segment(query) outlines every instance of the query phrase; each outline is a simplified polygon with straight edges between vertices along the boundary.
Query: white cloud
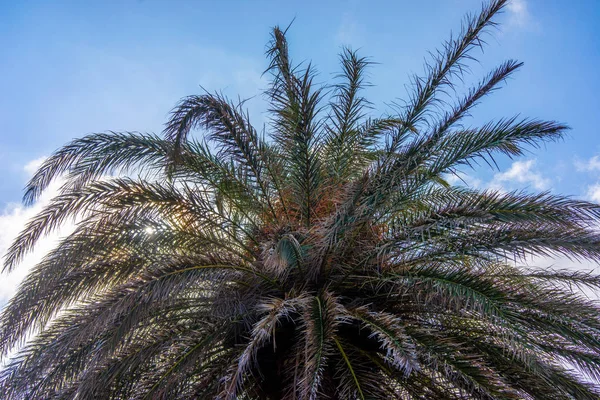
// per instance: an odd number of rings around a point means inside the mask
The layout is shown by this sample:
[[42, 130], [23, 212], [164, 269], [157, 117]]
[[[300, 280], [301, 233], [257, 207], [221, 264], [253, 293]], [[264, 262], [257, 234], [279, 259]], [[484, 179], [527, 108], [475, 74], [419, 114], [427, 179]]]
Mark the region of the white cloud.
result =
[[590, 160], [584, 161], [582, 161], [578, 160], [574, 163], [577, 170], [578, 171], [583, 172], [587, 172], [600, 171], [600, 156], [594, 156], [589, 159]]
[[[574, 163], [576, 170], [580, 172], [585, 172], [596, 173], [600, 171], [600, 156], [596, 155], [585, 161], [577, 160]], [[585, 195], [586, 199], [600, 204], [600, 182], [593, 183], [595, 184], [588, 185]]]
[[[524, 264], [528, 267], [535, 269], [569, 270], [574, 271], [590, 272], [594, 274], [598, 274], [600, 265], [596, 262], [591, 260], [578, 260], [570, 259], [565, 256], [533, 256], [529, 257]], [[600, 300], [600, 291], [585, 287], [578, 287], [574, 285], [570, 288], [576, 291], [591, 299]]]
[[531, 22], [531, 17], [526, 0], [511, 0], [507, 5], [509, 16], [509, 22], [512, 24], [523, 27], [529, 25]]
[[[6, 251], [12, 243], [15, 238], [22, 230], [27, 222], [39, 212], [48, 201], [51, 194], [49, 191], [43, 198], [31, 207], [25, 207], [18, 204], [10, 204], [4, 209], [0, 215], [0, 254], [4, 257]], [[39, 243], [34, 252], [28, 255], [14, 271], [8, 274], [4, 273], [0, 282], [0, 305], [3, 305], [15, 292], [19, 284], [33, 265], [34, 265], [52, 248], [53, 242], [52, 238], [43, 238]]]
[[551, 185], [551, 180], [545, 177], [536, 167], [536, 160], [530, 159], [531, 160], [516, 161], [505, 171], [496, 173], [490, 181], [485, 181], [475, 176], [458, 170], [455, 174], [446, 174], [443, 178], [451, 185], [467, 186], [476, 189], [490, 189], [505, 192], [509, 190], [531, 188], [542, 191], [549, 189]]
[[[37, 202], [28, 207], [22, 205], [17, 203], [9, 203], [4, 209], [0, 211], [0, 252], [1, 260], [3, 260], [5, 253], [16, 237], [24, 228], [27, 222], [43, 209], [57, 193], [61, 185], [61, 181], [56, 181], [45, 191]], [[66, 226], [57, 232], [39, 240], [33, 252], [29, 253], [17, 267], [10, 273], [3, 273], [0, 277], [0, 308], [14, 295], [20, 283], [24, 278], [32, 267], [40, 261], [56, 244], [61, 234], [72, 228]], [[27, 163], [22, 169], [29, 175], [33, 173], [45, 158], [41, 157]]]
[[600, 183], [597, 183], [589, 186], [586, 195], [587, 198], [592, 201], [598, 203], [600, 203]]
[[537, 190], [547, 190], [550, 186], [550, 180], [544, 177], [535, 167], [536, 160], [530, 159], [532, 160], [515, 161], [507, 171], [495, 174], [492, 180], [488, 185], [489, 188], [496, 190], [506, 191], [507, 187], [510, 189], [515, 188], [520, 188], [524, 186], [530, 186]]
[[526, 260], [525, 265], [538, 268], [545, 268], [562, 269], [592, 271], [597, 270], [599, 266], [596, 262], [589, 260], [576, 260], [570, 259], [565, 256], [557, 256], [553, 257], [543, 256], [536, 256], [530, 257]]
[[28, 174], [26, 175], [30, 176], [34, 175], [37, 170], [47, 158], [46, 156], [43, 156], [32, 160], [26, 164], [23, 168], [23, 170]]
[[457, 185], [461, 186], [465, 185], [472, 188], [481, 188], [483, 185], [483, 181], [480, 179], [473, 176], [462, 171], [457, 171], [453, 174], [446, 174], [443, 178], [451, 185]]

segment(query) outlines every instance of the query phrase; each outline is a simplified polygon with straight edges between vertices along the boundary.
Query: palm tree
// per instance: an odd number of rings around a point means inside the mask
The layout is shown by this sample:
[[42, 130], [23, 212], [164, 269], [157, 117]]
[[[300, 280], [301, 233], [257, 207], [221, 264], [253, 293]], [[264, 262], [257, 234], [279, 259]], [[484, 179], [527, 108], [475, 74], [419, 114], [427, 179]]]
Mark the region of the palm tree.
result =
[[[173, 110], [162, 137], [137, 133], [92, 134], [69, 143], [46, 160], [26, 187], [25, 203], [33, 203], [58, 175], [66, 180], [58, 195], [39, 215], [32, 219], [7, 252], [4, 271], [12, 270], [41, 237], [74, 217], [77, 227], [30, 272], [1, 315], [0, 351], [3, 356], [20, 347], [0, 374], [0, 389], [8, 399], [141, 399], [158, 398], [171, 399], [598, 399], [600, 389], [589, 382], [600, 379], [600, 307], [577, 289], [600, 289], [600, 277], [579, 271], [522, 267], [523, 261], [534, 254], [600, 261], [600, 206], [547, 193], [481, 191], [449, 185], [444, 177], [481, 160], [493, 164], [496, 155], [518, 156], [529, 146], [560, 139], [568, 128], [563, 124], [516, 117], [496, 120], [476, 129], [460, 125], [475, 105], [522, 65], [513, 60], [501, 64], [472, 89], [452, 102], [444, 98], [466, 71], [465, 65], [507, 0], [494, 0], [465, 21], [460, 35], [448, 41], [426, 66], [426, 76], [413, 78], [414, 90], [404, 105], [389, 115], [372, 118], [371, 104], [361, 95], [370, 61], [345, 48], [341, 54], [341, 74], [330, 88], [315, 85], [312, 65], [292, 65], [284, 30], [274, 28], [268, 50], [270, 85], [268, 91], [270, 123], [264, 135], [254, 129], [242, 105], [212, 93], [184, 98]], [[202, 142], [189, 137], [195, 129], [204, 131]]]

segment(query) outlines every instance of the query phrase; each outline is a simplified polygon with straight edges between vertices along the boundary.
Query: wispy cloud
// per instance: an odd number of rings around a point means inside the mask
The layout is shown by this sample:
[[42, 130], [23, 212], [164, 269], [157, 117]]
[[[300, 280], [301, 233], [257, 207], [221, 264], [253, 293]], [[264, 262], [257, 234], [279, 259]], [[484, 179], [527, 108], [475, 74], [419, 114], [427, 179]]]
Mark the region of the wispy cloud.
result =
[[507, 6], [508, 21], [507, 28], [517, 28], [536, 31], [540, 29], [540, 23], [533, 16], [530, 10], [528, 0], [510, 0]]
[[512, 0], [508, 3], [507, 7], [510, 17], [510, 22], [518, 25], [523, 26], [527, 25], [530, 21], [531, 17], [526, 0]]
[[[600, 170], [600, 156], [597, 155], [583, 161], [579, 159], [574, 162], [574, 166], [578, 172], [584, 172], [597, 174]], [[588, 185], [585, 194], [586, 199], [600, 204], [600, 181], [597, 181], [596, 183]]]
[[358, 48], [365, 45], [364, 40], [365, 32], [364, 28], [352, 14], [348, 12], [344, 12], [342, 15], [342, 19], [335, 36], [335, 40], [338, 44], [351, 47], [352, 48]]
[[586, 161], [576, 160], [574, 164], [577, 170], [578, 171], [583, 172], [587, 172], [600, 171], [600, 156], [597, 155], [590, 158], [590, 159]]

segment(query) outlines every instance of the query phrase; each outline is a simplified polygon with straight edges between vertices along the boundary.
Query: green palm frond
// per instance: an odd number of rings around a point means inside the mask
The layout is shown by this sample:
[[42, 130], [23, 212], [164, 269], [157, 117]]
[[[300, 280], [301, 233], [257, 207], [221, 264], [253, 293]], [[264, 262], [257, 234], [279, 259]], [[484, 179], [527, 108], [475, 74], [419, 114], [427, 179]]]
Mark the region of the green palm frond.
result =
[[358, 56], [356, 52], [345, 47], [340, 57], [343, 73], [337, 78], [344, 80], [335, 87], [335, 101], [330, 105], [331, 113], [325, 128], [326, 136], [323, 148], [323, 162], [327, 169], [330, 185], [336, 185], [357, 177], [373, 156], [369, 157], [371, 152], [370, 145], [374, 143], [379, 130], [361, 126], [362, 121], [366, 118], [367, 109], [370, 108], [370, 104], [360, 93], [366, 84], [364, 81], [365, 69], [371, 64], [366, 58]]
[[271, 103], [272, 126], [273, 130], [272, 138], [279, 146], [286, 161], [286, 169], [292, 193], [291, 199], [296, 213], [300, 215], [305, 225], [310, 226], [313, 209], [319, 200], [323, 174], [319, 154], [320, 140], [322, 135], [323, 123], [320, 116], [321, 108], [320, 104], [323, 97], [322, 88], [315, 88], [313, 81], [315, 73], [310, 64], [301, 69], [292, 65], [288, 51], [288, 44], [283, 31], [276, 27], [273, 31], [267, 54], [271, 62], [266, 72], [272, 74], [272, 83], [266, 93]]

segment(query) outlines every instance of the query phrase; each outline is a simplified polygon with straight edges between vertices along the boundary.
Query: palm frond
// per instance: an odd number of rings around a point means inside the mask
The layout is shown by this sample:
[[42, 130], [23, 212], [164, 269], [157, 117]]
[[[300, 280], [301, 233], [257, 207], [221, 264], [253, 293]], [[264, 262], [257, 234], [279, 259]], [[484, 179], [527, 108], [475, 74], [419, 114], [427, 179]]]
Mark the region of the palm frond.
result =
[[337, 77], [343, 81], [335, 87], [334, 100], [330, 106], [331, 114], [325, 127], [325, 134], [323, 150], [323, 160], [328, 169], [327, 173], [330, 181], [330, 185], [336, 185], [355, 176], [361, 170], [353, 170], [349, 167], [365, 167], [356, 158], [365, 156], [369, 149], [365, 145], [373, 137], [371, 129], [361, 129], [361, 121], [365, 119], [367, 110], [371, 105], [360, 93], [366, 84], [364, 80], [365, 70], [371, 64], [366, 58], [358, 56], [356, 52], [344, 47], [340, 57], [343, 73]]
[[277, 27], [273, 30], [271, 43], [267, 54], [271, 62], [267, 71], [273, 76], [270, 88], [267, 92], [271, 105], [270, 111], [273, 116], [272, 124], [274, 129], [272, 137], [281, 149], [286, 162], [296, 211], [305, 226], [310, 226], [311, 214], [320, 196], [320, 190], [322, 175], [319, 154], [319, 139], [322, 123], [319, 116], [321, 107], [322, 91], [319, 87], [315, 89], [313, 84], [314, 72], [310, 64], [301, 71], [292, 66], [289, 56], [287, 40], [283, 31]]
[[388, 153], [395, 153], [399, 144], [399, 139], [408, 129], [414, 129], [419, 124], [425, 122], [432, 107], [441, 100], [435, 96], [445, 89], [452, 86], [452, 79], [457, 75], [463, 74], [466, 68], [465, 61], [474, 60], [470, 53], [474, 48], [481, 47], [483, 43], [482, 35], [489, 29], [496, 25], [494, 18], [507, 4], [508, 0], [493, 0], [483, 6], [481, 12], [476, 16], [467, 16], [460, 33], [456, 38], [452, 38], [445, 43], [442, 50], [433, 55], [433, 61], [425, 65], [427, 73], [426, 77], [413, 77], [414, 91], [400, 118], [405, 122], [404, 128], [391, 136], [388, 149]]

